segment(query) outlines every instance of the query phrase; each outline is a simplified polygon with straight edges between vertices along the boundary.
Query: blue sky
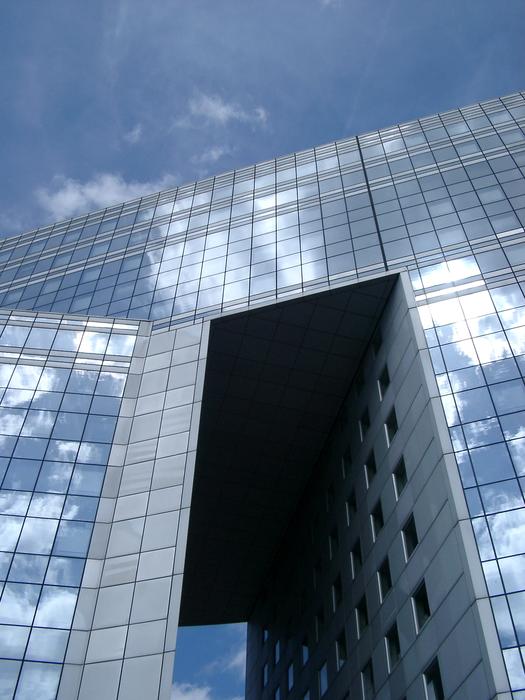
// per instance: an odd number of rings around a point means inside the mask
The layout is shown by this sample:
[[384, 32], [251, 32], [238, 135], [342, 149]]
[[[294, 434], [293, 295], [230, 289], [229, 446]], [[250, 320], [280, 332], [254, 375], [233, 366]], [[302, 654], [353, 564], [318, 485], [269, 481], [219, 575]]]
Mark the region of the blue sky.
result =
[[[0, 236], [15, 233], [201, 177], [355, 134], [525, 88], [525, 3], [521, 0], [326, 0], [54, 0], [3, 1], [0, 7], [0, 81], [2, 105], [0, 112]], [[243, 695], [242, 672], [243, 626], [224, 629], [186, 630], [180, 636], [174, 695], [175, 700], [232, 700]]]
[[525, 6], [522, 0], [439, 0], [219, 0], [89, 0], [21, 0], [0, 4], [1, 61], [0, 162], [2, 185], [0, 192], [0, 230], [5, 236], [165, 187], [357, 133], [524, 88], [525, 43], [523, 37]]

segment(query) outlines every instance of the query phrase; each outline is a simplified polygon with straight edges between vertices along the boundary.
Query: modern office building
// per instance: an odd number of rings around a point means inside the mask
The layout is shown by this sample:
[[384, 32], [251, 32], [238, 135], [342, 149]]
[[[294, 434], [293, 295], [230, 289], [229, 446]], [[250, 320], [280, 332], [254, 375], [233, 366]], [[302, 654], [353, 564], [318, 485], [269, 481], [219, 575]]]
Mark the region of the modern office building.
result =
[[0, 700], [169, 700], [177, 626], [249, 621], [246, 697], [265, 700], [441, 700], [525, 700], [525, 94], [516, 94], [255, 165], [3, 240], [0, 247]]

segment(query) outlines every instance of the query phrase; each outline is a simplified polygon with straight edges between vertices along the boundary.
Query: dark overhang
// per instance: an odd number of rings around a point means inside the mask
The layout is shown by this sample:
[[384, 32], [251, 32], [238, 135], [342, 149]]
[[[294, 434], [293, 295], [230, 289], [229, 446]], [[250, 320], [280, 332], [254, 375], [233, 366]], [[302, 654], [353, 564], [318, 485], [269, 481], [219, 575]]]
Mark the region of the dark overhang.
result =
[[238, 622], [249, 617], [282, 538], [342, 404], [359, 361], [371, 336], [397, 276], [390, 275], [216, 319], [211, 322], [183, 586], [180, 625], [193, 625]]

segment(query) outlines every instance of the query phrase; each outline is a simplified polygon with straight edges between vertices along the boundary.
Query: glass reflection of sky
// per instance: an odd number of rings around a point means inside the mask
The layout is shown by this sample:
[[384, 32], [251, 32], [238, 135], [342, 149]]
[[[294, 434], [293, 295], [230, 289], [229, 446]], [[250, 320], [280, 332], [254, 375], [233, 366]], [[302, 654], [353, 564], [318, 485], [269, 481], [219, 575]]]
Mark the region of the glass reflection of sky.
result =
[[[42, 366], [27, 364], [20, 358], [18, 365], [0, 361], [0, 584], [0, 656], [3, 660], [0, 682], [0, 697], [11, 697], [16, 684], [16, 698], [54, 699], [67, 645], [116, 421], [127, 373], [104, 370], [106, 357], [120, 357], [128, 362], [137, 336], [112, 328], [112, 324], [92, 323], [92, 327], [74, 331], [61, 327], [60, 318], [47, 323], [48, 327], [32, 326], [30, 317], [28, 326], [6, 324], [0, 336], [0, 347], [9, 349], [16, 360], [16, 350], [43, 351]], [[67, 355], [72, 366], [84, 357], [97, 360], [97, 369], [44, 366], [47, 352], [63, 363]]]
[[[523, 378], [525, 371], [525, 297], [518, 285], [512, 284], [424, 304], [419, 307], [421, 320], [427, 334], [447, 422], [449, 426], [488, 588], [509, 677], [514, 688], [522, 688], [525, 680], [521, 663], [525, 642], [525, 481], [525, 386]], [[451, 279], [447, 266], [432, 266], [431, 272], [416, 279], [425, 281], [432, 286], [450, 285]], [[476, 274], [470, 260], [464, 267], [456, 263], [456, 270], [464, 269], [465, 275]], [[454, 289], [444, 286], [442, 294], [450, 294]]]

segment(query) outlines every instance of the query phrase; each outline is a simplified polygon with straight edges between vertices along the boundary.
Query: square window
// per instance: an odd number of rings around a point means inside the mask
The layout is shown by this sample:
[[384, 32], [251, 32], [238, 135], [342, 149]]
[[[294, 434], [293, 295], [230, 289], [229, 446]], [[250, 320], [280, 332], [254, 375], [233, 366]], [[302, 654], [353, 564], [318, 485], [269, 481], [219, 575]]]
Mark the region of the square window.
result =
[[349, 474], [351, 469], [352, 459], [350, 449], [347, 449], [344, 454], [342, 458], [342, 477], [344, 481]]
[[407, 521], [402, 529], [402, 535], [404, 544], [405, 552], [406, 559], [408, 560], [414, 551], [418, 544], [418, 538], [416, 526], [414, 517], [412, 514]]
[[416, 629], [418, 633], [429, 618], [431, 614], [425, 582], [423, 580], [412, 596], [414, 614], [416, 625]]
[[287, 670], [287, 690], [289, 691], [293, 688], [294, 682], [294, 670], [293, 663], [290, 663]]
[[393, 474], [393, 478], [396, 497], [398, 500], [401, 493], [404, 489], [408, 481], [405, 463], [402, 456], [394, 469]]
[[337, 530], [335, 529], [329, 534], [329, 557], [331, 561], [336, 554], [338, 549], [338, 537]]
[[385, 365], [379, 376], [378, 381], [378, 387], [380, 400], [382, 401], [388, 388], [390, 384], [390, 379], [387, 365]]
[[267, 686], [269, 679], [269, 668], [268, 663], [265, 663], [262, 670], [262, 684], [263, 688]]
[[335, 500], [335, 493], [333, 485], [330, 485], [327, 490], [326, 493], [326, 507], [327, 513], [331, 513], [333, 509]]
[[371, 483], [377, 472], [377, 466], [373, 449], [369, 454], [365, 464], [365, 469], [366, 485], [368, 489]]
[[389, 672], [391, 672], [393, 668], [399, 660], [401, 655], [399, 635], [398, 632], [397, 623], [394, 623], [387, 633], [385, 639], [387, 651], [388, 664]]
[[281, 654], [280, 651], [280, 640], [275, 641], [274, 650], [274, 664], [276, 665], [279, 663]]
[[364, 377], [362, 367], [359, 367], [355, 375], [354, 380], [355, 389], [358, 396], [360, 394], [364, 387], [365, 382], [364, 381]]
[[301, 650], [301, 658], [302, 664], [304, 667], [307, 663], [309, 659], [309, 647], [308, 640], [305, 638], [302, 643]]
[[444, 700], [445, 697], [441, 677], [438, 661], [436, 657], [423, 674], [425, 686], [426, 696], [427, 700]]
[[318, 676], [319, 696], [323, 696], [327, 692], [328, 688], [328, 673], [327, 666], [326, 661], [318, 671]]
[[372, 339], [372, 346], [373, 350], [376, 355], [378, 354], [382, 346], [383, 341], [382, 336], [381, 329], [377, 328], [375, 333]]
[[383, 561], [378, 570], [378, 581], [381, 603], [383, 601], [387, 594], [392, 588], [392, 581], [391, 574], [388, 557]]
[[369, 621], [367, 604], [365, 594], [359, 601], [355, 609], [356, 615], [357, 631], [358, 637], [362, 637], [361, 636], [364, 630], [367, 626]]
[[384, 518], [381, 503], [382, 502], [378, 501], [371, 514], [371, 521], [372, 533], [374, 541], [376, 540], [379, 533], [384, 525]]
[[362, 567], [362, 552], [361, 545], [358, 539], [351, 551], [351, 558], [352, 576], [354, 579]]
[[339, 574], [332, 585], [332, 604], [333, 612], [336, 612], [337, 608], [341, 605], [342, 601], [343, 594], [342, 583], [340, 575]]
[[363, 700], [372, 700], [375, 694], [374, 679], [373, 669], [371, 659], [370, 659], [363, 668], [361, 672], [361, 677]]
[[387, 444], [389, 447], [393, 439], [398, 430], [398, 424], [396, 414], [393, 407], [389, 414], [385, 423], [385, 429], [387, 440]]
[[336, 640], [336, 666], [338, 671], [340, 670], [347, 660], [348, 656], [345, 631], [343, 630]]
[[360, 436], [362, 442], [367, 432], [370, 427], [370, 418], [368, 408], [365, 408], [359, 420], [359, 424]]
[[317, 613], [315, 617], [315, 633], [316, 641], [319, 642], [322, 632], [324, 625], [324, 616], [323, 611], [321, 608]]
[[345, 505], [347, 525], [349, 527], [357, 511], [357, 506], [355, 493], [353, 489], [346, 501]]

